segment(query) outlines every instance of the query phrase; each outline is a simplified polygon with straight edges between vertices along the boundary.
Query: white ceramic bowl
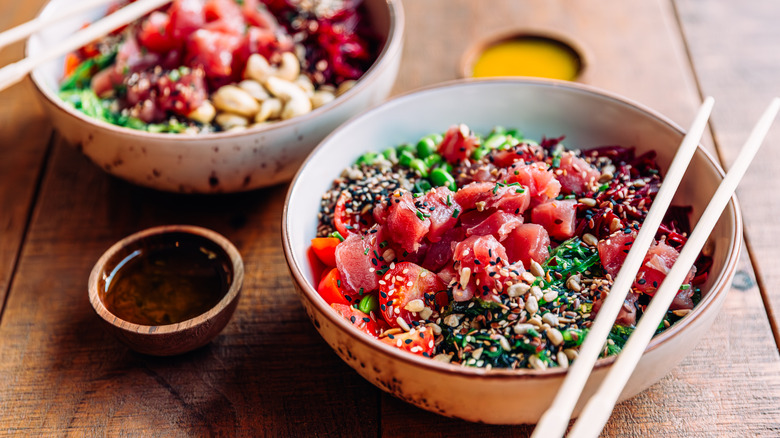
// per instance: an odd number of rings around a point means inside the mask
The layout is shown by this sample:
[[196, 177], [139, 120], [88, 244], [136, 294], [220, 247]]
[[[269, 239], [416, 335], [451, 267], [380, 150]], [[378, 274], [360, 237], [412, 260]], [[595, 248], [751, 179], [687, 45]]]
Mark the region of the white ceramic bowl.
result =
[[[389, 94], [396, 78], [401, 59], [404, 19], [400, 0], [364, 0], [373, 29], [383, 42], [378, 58], [353, 88], [332, 102], [303, 116], [241, 131], [201, 135], [155, 134], [112, 125], [89, 117], [71, 107], [57, 97], [58, 83], [62, 77], [64, 57], [48, 63], [34, 70], [32, 78], [55, 127], [69, 143], [75, 146], [107, 172], [136, 184], [167, 191], [193, 193], [219, 193], [245, 191], [289, 180], [311, 149], [336, 127], [350, 117], [383, 101]], [[77, 30], [85, 23], [92, 22], [105, 15], [105, 8], [92, 11], [57, 23], [31, 36], [27, 46], [27, 56], [36, 54]], [[68, 0], [51, 0], [39, 14], [44, 17], [60, 14], [73, 4]]]
[[[566, 145], [584, 149], [605, 145], [635, 146], [638, 153], [652, 149], [658, 151], [658, 162], [664, 169], [668, 166], [684, 134], [678, 126], [651, 110], [618, 96], [583, 85], [549, 81], [500, 79], [496, 80], [455, 82], [398, 97], [344, 124], [321, 143], [308, 158], [296, 176], [289, 192], [283, 218], [283, 244], [287, 261], [304, 308], [320, 334], [341, 358], [376, 386], [404, 400], [431, 411], [471, 421], [501, 424], [535, 423], [550, 403], [562, 382], [566, 371], [556, 368], [541, 370], [489, 370], [463, 367], [413, 355], [379, 342], [360, 332], [330, 308], [318, 294], [306, 256], [306, 251], [316, 231], [319, 200], [341, 169], [349, 165], [364, 152], [416, 140], [429, 133], [445, 131], [452, 124], [465, 123], [477, 132], [487, 132], [496, 125], [519, 128], [529, 138], [566, 136]], [[714, 320], [722, 304], [735, 271], [741, 243], [741, 216], [733, 199], [710, 237], [714, 248], [714, 262], [707, 282], [703, 287], [704, 297], [692, 312], [668, 330], [653, 339], [620, 397], [622, 401], [632, 397], [664, 376], [693, 348]], [[724, 173], [707, 152], [699, 147], [674, 202], [678, 205], [692, 205], [694, 225]], [[613, 357], [599, 360], [583, 393], [591, 395], [614, 361]]]

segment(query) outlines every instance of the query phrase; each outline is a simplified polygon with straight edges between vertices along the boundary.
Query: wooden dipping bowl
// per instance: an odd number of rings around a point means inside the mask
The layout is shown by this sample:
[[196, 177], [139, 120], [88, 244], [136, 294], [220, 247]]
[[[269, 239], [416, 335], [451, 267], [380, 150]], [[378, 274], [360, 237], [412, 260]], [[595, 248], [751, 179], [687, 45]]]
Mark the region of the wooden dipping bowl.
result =
[[[107, 250], [96, 263], [90, 275], [88, 285], [90, 303], [103, 321], [108, 330], [119, 340], [135, 351], [146, 354], [161, 356], [171, 356], [191, 351], [208, 343], [225, 327], [235, 310], [243, 283], [244, 271], [243, 261], [238, 251], [232, 243], [220, 234], [204, 228], [184, 225], [171, 225], [151, 228], [124, 238]], [[216, 256], [214, 262], [225, 274], [227, 290], [217, 304], [202, 314], [177, 323], [162, 325], [141, 325], [124, 320], [109, 311], [105, 304], [104, 300], [112, 274], [135, 251], [171, 243], [184, 234], [206, 247]]]

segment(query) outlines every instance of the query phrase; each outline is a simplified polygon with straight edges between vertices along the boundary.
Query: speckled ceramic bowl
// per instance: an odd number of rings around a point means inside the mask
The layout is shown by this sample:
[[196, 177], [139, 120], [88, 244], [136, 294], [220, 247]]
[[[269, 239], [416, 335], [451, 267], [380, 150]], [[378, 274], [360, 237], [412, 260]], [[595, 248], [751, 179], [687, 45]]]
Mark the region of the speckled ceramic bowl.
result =
[[[93, 119], [72, 108], [57, 97], [58, 83], [62, 77], [64, 57], [33, 70], [32, 78], [55, 127], [70, 144], [74, 145], [105, 171], [136, 184], [173, 192], [200, 193], [219, 193], [245, 191], [289, 180], [311, 149], [336, 127], [350, 117], [379, 103], [387, 97], [391, 90], [400, 65], [404, 23], [401, 0], [364, 0], [373, 29], [384, 43], [377, 60], [353, 88], [332, 102], [303, 116], [239, 132], [228, 132], [202, 135], [156, 134], [123, 128]], [[105, 15], [105, 8], [61, 21], [32, 36], [27, 45], [27, 56], [39, 53], [46, 47], [82, 26]], [[40, 16], [53, 16], [70, 7], [70, 0], [51, 0], [41, 12]]]
[[[431, 411], [471, 421], [501, 424], [535, 423], [551, 402], [565, 375], [565, 369], [507, 370], [466, 368], [413, 355], [379, 342], [360, 332], [330, 308], [318, 294], [305, 254], [316, 231], [319, 200], [341, 169], [349, 165], [364, 152], [418, 139], [432, 132], [443, 132], [454, 123], [465, 123], [477, 132], [487, 132], [496, 125], [519, 128], [530, 138], [566, 135], [566, 145], [585, 149], [607, 144], [633, 146], [640, 152], [655, 149], [662, 167], [668, 166], [684, 134], [678, 126], [651, 110], [620, 97], [586, 86], [560, 82], [525, 80], [495, 80], [455, 82], [401, 96], [343, 125], [323, 141], [308, 158], [296, 176], [289, 192], [283, 219], [283, 244], [287, 261], [306, 312], [321, 335], [343, 360], [376, 386], [404, 400]], [[622, 394], [621, 400], [632, 397], [664, 376], [697, 344], [717, 315], [734, 274], [741, 244], [741, 218], [736, 202], [732, 200], [711, 236], [714, 260], [702, 300], [692, 312], [671, 328], [653, 339]], [[675, 205], [693, 205], [693, 223], [697, 220], [724, 173], [708, 153], [699, 148], [677, 195]], [[584, 391], [587, 396], [593, 393], [615, 359], [600, 359]]]

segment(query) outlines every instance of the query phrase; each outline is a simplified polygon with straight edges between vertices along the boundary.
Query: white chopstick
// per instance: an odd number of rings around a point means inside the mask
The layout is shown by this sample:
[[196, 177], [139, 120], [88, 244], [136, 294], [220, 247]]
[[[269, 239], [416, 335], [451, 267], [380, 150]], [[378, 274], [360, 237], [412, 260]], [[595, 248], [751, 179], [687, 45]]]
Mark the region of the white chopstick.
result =
[[69, 6], [68, 10], [48, 17], [37, 17], [27, 22], [7, 30], [0, 33], [0, 49], [16, 41], [20, 40], [45, 27], [91, 9], [116, 1], [117, 0], [81, 0], [83, 1], [73, 3]]
[[654, 201], [607, 297], [604, 301], [578, 353], [578, 357], [569, 370], [551, 405], [541, 418], [531, 437], [542, 438], [561, 437], [565, 432], [571, 415], [593, 367], [601, 352], [638, 271], [660, 225], [704, 131], [715, 100], [709, 96], [701, 106], [689, 130], [678, 149]]
[[697, 257], [760, 147], [780, 108], [780, 98], [775, 98], [760, 118], [731, 168], [719, 186], [684, 246], [677, 260], [657, 291], [613, 366], [595, 394], [591, 397], [581, 414], [580, 419], [574, 425], [569, 438], [597, 437], [609, 418], [618, 398], [674, 298], [680, 286]]
[[0, 91], [20, 81], [37, 66], [41, 64], [64, 54], [75, 50], [103, 36], [122, 26], [127, 24], [170, 2], [172, 0], [140, 0], [126, 6], [110, 15], [92, 24], [86, 28], [76, 33], [45, 51], [35, 56], [26, 58], [0, 69]]

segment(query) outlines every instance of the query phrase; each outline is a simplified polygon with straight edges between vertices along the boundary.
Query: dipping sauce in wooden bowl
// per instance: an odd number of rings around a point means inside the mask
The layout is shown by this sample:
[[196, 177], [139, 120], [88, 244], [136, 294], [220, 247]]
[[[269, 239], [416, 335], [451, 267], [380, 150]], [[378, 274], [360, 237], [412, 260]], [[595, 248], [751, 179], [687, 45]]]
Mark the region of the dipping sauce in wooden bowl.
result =
[[567, 38], [544, 34], [526, 33], [516, 33], [504, 35], [479, 42], [465, 53], [462, 65], [462, 76], [475, 78], [523, 76], [573, 81], [578, 78], [585, 66], [584, 57]]
[[89, 292], [91, 304], [117, 338], [136, 351], [157, 355], [173, 355], [192, 350], [206, 344], [224, 328], [236, 307], [243, 280], [243, 263], [237, 250], [226, 238], [212, 231], [199, 227], [176, 225], [152, 228], [127, 237], [113, 246], [102, 256], [93, 269], [89, 282]]

